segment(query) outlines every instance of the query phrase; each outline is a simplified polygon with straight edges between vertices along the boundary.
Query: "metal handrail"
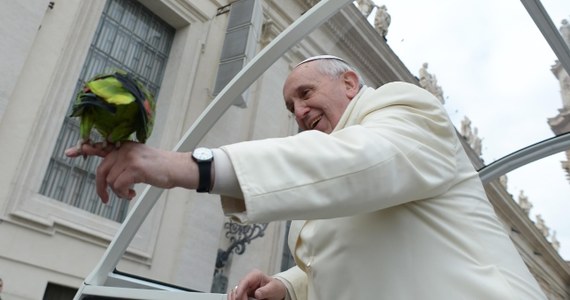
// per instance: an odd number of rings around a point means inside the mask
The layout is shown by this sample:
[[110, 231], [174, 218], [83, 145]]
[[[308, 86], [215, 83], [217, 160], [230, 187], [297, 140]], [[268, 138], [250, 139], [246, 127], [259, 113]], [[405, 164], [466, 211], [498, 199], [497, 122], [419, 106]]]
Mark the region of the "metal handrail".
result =
[[[276, 61], [290, 48], [340, 10], [344, 6], [353, 1], [349, 0], [324, 0], [319, 2], [288, 27], [251, 60], [228, 84], [206, 108], [173, 149], [175, 151], [187, 152], [192, 150], [236, 99], [241, 94]], [[87, 291], [91, 293], [107, 291], [104, 287], [139, 228], [162, 193], [163, 189], [147, 186], [125, 219], [100, 261], [92, 272], [85, 280], [75, 295], [74, 300], [82, 299], [82, 295]], [[104, 297], [108, 294], [99, 294]]]
[[570, 133], [566, 133], [561, 135], [548, 139], [542, 141], [514, 152], [490, 164], [483, 167], [478, 170], [480, 178], [484, 184], [496, 179], [505, 174], [518, 168], [548, 156], [570, 149]]

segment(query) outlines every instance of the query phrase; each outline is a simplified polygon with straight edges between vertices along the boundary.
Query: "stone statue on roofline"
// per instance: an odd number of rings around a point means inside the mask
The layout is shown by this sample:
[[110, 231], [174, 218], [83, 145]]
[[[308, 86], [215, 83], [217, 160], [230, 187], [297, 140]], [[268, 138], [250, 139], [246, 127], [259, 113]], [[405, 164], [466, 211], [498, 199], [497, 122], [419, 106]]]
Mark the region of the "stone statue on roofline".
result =
[[372, 0], [356, 0], [357, 4], [360, 11], [365, 17], [368, 17], [372, 11], [375, 6], [376, 8], [376, 6]]
[[535, 226], [538, 228], [545, 238], [548, 238], [549, 234], [549, 229], [546, 225], [544, 220], [541, 216], [541, 214], [537, 214], [536, 217], [536, 222]]
[[553, 231], [553, 233], [551, 237], [551, 241], [550, 241], [553, 248], [557, 251], [559, 251], [560, 247], [560, 242], [557, 240], [556, 235], [556, 231]]
[[379, 34], [386, 40], [386, 38], [388, 31], [389, 26], [391, 22], [391, 17], [389, 13], [387, 11], [387, 7], [384, 5], [380, 5], [382, 6], [378, 6], [378, 8], [376, 12], [374, 23], [374, 27]]
[[521, 208], [526, 215], [529, 215], [529, 213], [533, 206], [531, 202], [528, 200], [528, 196], [525, 195], [523, 190], [521, 190], [518, 197], [518, 203]]
[[[461, 122], [461, 134], [465, 139], [465, 140], [477, 155], [477, 156], [482, 157], [482, 139], [478, 135], [478, 130], [476, 126], [472, 131], [471, 127], [471, 123], [470, 119], [465, 115], [464, 118]], [[505, 188], [506, 190], [506, 185]]]
[[421, 87], [427, 90], [439, 99], [442, 104], [445, 104], [445, 100], [443, 94], [442, 88], [437, 84], [437, 80], [436, 76], [431, 74], [427, 71], [428, 65], [427, 62], [422, 65], [419, 71], [419, 82]]
[[465, 139], [468, 143], [470, 142], [472, 137], [471, 120], [466, 116], [464, 116], [464, 118], [461, 122], [461, 130], [460, 132], [461, 134]]
[[470, 145], [471, 147], [477, 155], [477, 156], [481, 157], [482, 155], [482, 140], [478, 135], [478, 128], [476, 127], [475, 126], [473, 130], [472, 139]]

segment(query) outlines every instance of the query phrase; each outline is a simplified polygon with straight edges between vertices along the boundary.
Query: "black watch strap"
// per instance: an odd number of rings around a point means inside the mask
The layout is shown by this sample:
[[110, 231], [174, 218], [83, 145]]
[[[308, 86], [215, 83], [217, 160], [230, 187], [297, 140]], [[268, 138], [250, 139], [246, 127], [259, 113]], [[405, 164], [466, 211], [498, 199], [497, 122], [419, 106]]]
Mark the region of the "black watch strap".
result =
[[192, 157], [197, 164], [199, 173], [198, 186], [196, 190], [197, 192], [202, 193], [210, 192], [211, 186], [211, 170], [213, 158], [213, 154], [211, 149], [200, 147], [195, 149], [192, 153]]
[[199, 161], [198, 163], [197, 161], [199, 172], [199, 182], [198, 187], [196, 191], [200, 193], [210, 192], [211, 182], [211, 161]]

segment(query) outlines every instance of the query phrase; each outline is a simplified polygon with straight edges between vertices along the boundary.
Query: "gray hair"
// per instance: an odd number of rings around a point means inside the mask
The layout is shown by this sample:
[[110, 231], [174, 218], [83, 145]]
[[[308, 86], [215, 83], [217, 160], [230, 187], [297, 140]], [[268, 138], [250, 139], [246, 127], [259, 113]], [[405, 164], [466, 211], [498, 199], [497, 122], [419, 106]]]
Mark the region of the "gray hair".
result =
[[307, 59], [296, 65], [295, 68], [305, 63], [312, 61], [318, 61], [317, 67], [320, 72], [333, 78], [340, 78], [341, 75], [348, 71], [352, 71], [356, 73], [359, 81], [359, 87], [362, 88], [365, 84], [363, 79], [358, 70], [350, 65], [344, 60], [338, 57], [330, 55], [319, 55]]

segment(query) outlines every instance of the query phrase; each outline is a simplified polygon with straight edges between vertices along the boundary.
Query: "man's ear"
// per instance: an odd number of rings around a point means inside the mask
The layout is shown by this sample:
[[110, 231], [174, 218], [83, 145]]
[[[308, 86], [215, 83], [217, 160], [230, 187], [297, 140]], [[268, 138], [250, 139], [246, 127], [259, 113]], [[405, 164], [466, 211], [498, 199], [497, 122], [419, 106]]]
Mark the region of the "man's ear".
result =
[[345, 85], [345, 88], [346, 94], [349, 99], [353, 99], [356, 96], [360, 89], [359, 79], [357, 74], [353, 71], [346, 71], [343, 75], [343, 81]]

